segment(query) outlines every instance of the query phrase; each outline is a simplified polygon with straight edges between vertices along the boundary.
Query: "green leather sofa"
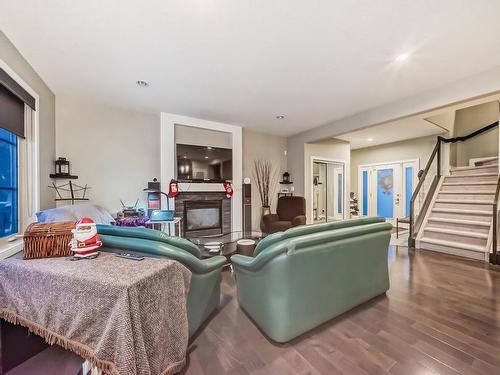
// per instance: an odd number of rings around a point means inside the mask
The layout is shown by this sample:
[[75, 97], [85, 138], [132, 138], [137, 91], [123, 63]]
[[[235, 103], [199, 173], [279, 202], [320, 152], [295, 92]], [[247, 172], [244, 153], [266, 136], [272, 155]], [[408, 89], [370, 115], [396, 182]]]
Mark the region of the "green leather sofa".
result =
[[227, 259], [223, 256], [217, 256], [207, 259], [200, 259], [200, 251], [195, 245], [184, 239], [176, 237], [170, 237], [159, 231], [142, 228], [133, 228], [102, 225], [97, 225], [97, 230], [103, 244], [102, 251], [115, 252], [125, 252], [150, 257], [166, 258], [178, 261], [192, 272], [190, 288], [187, 300], [187, 308], [189, 327], [189, 336], [191, 337], [214, 310], [218, 307], [220, 300], [220, 293], [221, 271]]
[[258, 251], [255, 257], [237, 255], [231, 256], [236, 278], [239, 304], [267, 336], [277, 342], [286, 342], [376, 296], [385, 293], [389, 288], [387, 254], [392, 225], [379, 218], [370, 220], [360, 219], [330, 224], [330, 229], [317, 231], [317, 226], [300, 227], [293, 230], [304, 230], [303, 235], [293, 236], [287, 235], [276, 241], [270, 241]]

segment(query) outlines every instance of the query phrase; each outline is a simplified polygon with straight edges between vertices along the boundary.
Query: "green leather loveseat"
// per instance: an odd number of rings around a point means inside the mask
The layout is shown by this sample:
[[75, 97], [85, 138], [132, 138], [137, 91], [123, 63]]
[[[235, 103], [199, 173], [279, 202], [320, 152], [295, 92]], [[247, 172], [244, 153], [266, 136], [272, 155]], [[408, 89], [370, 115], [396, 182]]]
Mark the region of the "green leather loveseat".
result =
[[[286, 342], [362, 303], [378, 295], [385, 293], [389, 288], [387, 253], [392, 225], [379, 218], [371, 218], [344, 221], [327, 225], [323, 224], [293, 228], [264, 242], [255, 252], [255, 258], [238, 255], [231, 256], [236, 278], [239, 304], [261, 329], [265, 333], [275, 342]], [[294, 230], [302, 235], [292, 235], [286, 232]]]
[[102, 251], [115, 252], [125, 252], [150, 257], [166, 258], [178, 261], [188, 268], [192, 273], [190, 288], [187, 300], [187, 308], [189, 327], [190, 338], [220, 303], [220, 293], [221, 271], [227, 259], [223, 256], [216, 256], [209, 259], [200, 259], [200, 252], [197, 246], [182, 238], [168, 236], [162, 232], [144, 228], [133, 228], [102, 225], [97, 225], [97, 230], [103, 244]]

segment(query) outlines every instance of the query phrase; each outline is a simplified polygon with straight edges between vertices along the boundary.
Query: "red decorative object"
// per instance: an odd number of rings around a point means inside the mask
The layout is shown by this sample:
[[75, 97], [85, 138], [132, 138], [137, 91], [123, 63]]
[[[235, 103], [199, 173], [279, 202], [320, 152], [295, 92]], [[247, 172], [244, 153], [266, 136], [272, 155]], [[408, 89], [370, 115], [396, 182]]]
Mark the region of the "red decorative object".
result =
[[178, 195], [179, 195], [178, 183], [177, 181], [172, 179], [169, 185], [169, 191], [168, 196], [174, 198]]
[[231, 198], [233, 196], [234, 192], [231, 184], [227, 182], [226, 181], [223, 185], [226, 192], [226, 196], [227, 198]]

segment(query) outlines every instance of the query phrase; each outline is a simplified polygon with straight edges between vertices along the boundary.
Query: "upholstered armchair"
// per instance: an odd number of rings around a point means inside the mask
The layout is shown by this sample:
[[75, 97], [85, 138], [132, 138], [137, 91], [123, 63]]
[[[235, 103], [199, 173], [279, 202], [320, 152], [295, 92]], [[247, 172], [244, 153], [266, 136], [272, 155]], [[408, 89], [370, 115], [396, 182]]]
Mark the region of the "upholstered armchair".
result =
[[303, 197], [295, 196], [280, 197], [278, 200], [277, 209], [277, 214], [263, 215], [264, 228], [265, 227], [264, 231], [269, 234], [286, 230], [292, 227], [306, 224], [306, 218], [305, 214], [306, 208], [305, 200]]

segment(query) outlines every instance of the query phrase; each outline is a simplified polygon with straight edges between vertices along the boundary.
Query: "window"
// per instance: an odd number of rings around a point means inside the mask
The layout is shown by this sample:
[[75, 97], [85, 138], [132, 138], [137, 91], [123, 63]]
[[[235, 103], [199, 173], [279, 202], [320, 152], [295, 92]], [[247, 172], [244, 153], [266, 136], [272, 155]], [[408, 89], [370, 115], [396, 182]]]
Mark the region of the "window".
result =
[[0, 58], [0, 259], [11, 256], [22, 249], [23, 242], [19, 235], [30, 223], [36, 220], [36, 212], [39, 208], [39, 179], [38, 156], [39, 152], [38, 105], [39, 98], [35, 91]]
[[18, 143], [17, 136], [5, 130], [0, 128], [0, 238], [9, 236], [18, 233], [19, 229], [18, 188]]

